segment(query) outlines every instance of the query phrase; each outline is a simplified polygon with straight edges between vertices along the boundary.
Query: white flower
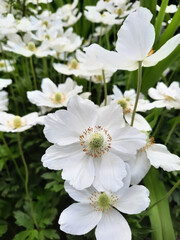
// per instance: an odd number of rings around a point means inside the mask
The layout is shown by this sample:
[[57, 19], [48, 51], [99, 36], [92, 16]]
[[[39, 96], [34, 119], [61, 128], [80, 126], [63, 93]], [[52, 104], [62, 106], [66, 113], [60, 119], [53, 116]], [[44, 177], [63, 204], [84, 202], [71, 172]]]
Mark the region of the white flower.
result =
[[[167, 5], [165, 12], [168, 13], [176, 13], [177, 9], [178, 11], [178, 6], [177, 6], [173, 4], [172, 4], [168, 6]], [[160, 8], [157, 4], [156, 9], [158, 11], [160, 11]]]
[[75, 189], [66, 182], [65, 185], [65, 189], [68, 193], [74, 200], [79, 202], [71, 205], [62, 212], [59, 219], [60, 229], [65, 232], [70, 234], [79, 235], [85, 234], [92, 230], [96, 226], [95, 234], [97, 240], [107, 240], [111, 239], [116, 240], [132, 240], [131, 232], [130, 228], [127, 222], [123, 216], [120, 212], [128, 214], [137, 214], [143, 211], [148, 207], [150, 202], [148, 189], [143, 186], [138, 186], [136, 185], [131, 187], [125, 186], [117, 192], [106, 192], [108, 191], [100, 192], [96, 191], [93, 187], [91, 187], [82, 191], [79, 191]]
[[27, 95], [29, 101], [38, 106], [41, 106], [53, 108], [59, 108], [65, 106], [67, 106], [67, 103], [71, 97], [76, 95], [81, 92], [82, 92], [82, 86], [78, 86], [71, 78], [67, 78], [66, 82], [57, 86], [48, 78], [46, 78], [42, 80], [41, 89], [42, 87], [42, 92], [37, 90], [29, 92], [28, 90]]
[[15, 115], [3, 112], [0, 112], [0, 131], [7, 132], [21, 132], [26, 130], [30, 128], [34, 125], [35, 125], [38, 118], [38, 113], [34, 112], [29, 114], [22, 117]]
[[[117, 102], [115, 103], [120, 104], [123, 109], [124, 116], [126, 120], [128, 123], [129, 125], [131, 122], [133, 109], [135, 104], [136, 94], [134, 89], [128, 90], [125, 91], [123, 95], [119, 88], [115, 85], [113, 87], [113, 95], [110, 96], [113, 101], [112, 102], [112, 103]], [[147, 131], [151, 131], [151, 127], [144, 117], [137, 113], [136, 112], [133, 126], [139, 130]], [[137, 107], [137, 111], [141, 111], [144, 112], [144, 111], [152, 109], [154, 106], [147, 100], [145, 100], [145, 98], [143, 94], [140, 94], [140, 96]]]
[[142, 180], [149, 170], [151, 165], [157, 168], [161, 167], [164, 171], [168, 171], [168, 172], [172, 171], [176, 171], [180, 170], [180, 158], [176, 155], [169, 152], [165, 145], [159, 144], [155, 144], [154, 142], [154, 138], [149, 138], [148, 136], [146, 146], [139, 150], [138, 152], [135, 160], [129, 162], [129, 164], [131, 172], [131, 184], [137, 184]]
[[26, 5], [30, 3], [35, 4], [33, 5], [37, 5], [41, 3], [46, 4], [50, 3], [54, 0], [27, 0], [26, 3]]
[[14, 66], [12, 66], [13, 62], [14, 61], [2, 59], [0, 61], [0, 71], [6, 72], [10, 72], [14, 71]]
[[4, 38], [4, 37], [17, 32], [16, 26], [16, 22], [13, 15], [12, 14], [8, 14], [8, 15], [4, 17], [3, 15], [0, 15], [0, 40]]
[[179, 83], [174, 81], [174, 83], [173, 81], [169, 87], [168, 87], [162, 82], [158, 83], [156, 89], [154, 88], [150, 88], [148, 92], [149, 96], [154, 99], [157, 100], [152, 103], [152, 105], [155, 107], [160, 108], [165, 107], [168, 109], [174, 108], [176, 109], [180, 109], [180, 90]]
[[48, 44], [44, 41], [40, 46], [36, 46], [35, 42], [34, 42], [31, 40], [27, 41], [29, 38], [28, 34], [24, 36], [24, 41], [22, 40], [20, 36], [16, 35], [17, 36], [13, 36], [11, 41], [7, 41], [7, 46], [4, 46], [4, 50], [5, 50], [16, 53], [17, 54], [22, 55], [26, 57], [30, 57], [34, 55], [39, 58], [54, 54], [54, 51], [50, 50], [49, 51]]
[[9, 3], [8, 3], [5, 1], [1, 0], [0, 3], [0, 14], [4, 13], [8, 13], [10, 7]]
[[6, 87], [12, 83], [12, 80], [10, 79], [1, 79], [0, 77], [0, 90], [1, 90]]
[[85, 100], [78, 96], [74, 96], [68, 101], [67, 110], [60, 110], [52, 114], [48, 114], [45, 120], [45, 126], [44, 133], [49, 142], [56, 144], [48, 148], [42, 159], [43, 165], [51, 169], [58, 170], [63, 169], [62, 175], [63, 179], [68, 180], [76, 189], [83, 189], [90, 186], [93, 183], [96, 188], [101, 191], [103, 189], [113, 190], [117, 191], [123, 185], [122, 180], [127, 175], [125, 160], [135, 157], [137, 150], [145, 145], [146, 136], [134, 128], [126, 125], [123, 118], [122, 108], [115, 104], [100, 108], [89, 100]]
[[[152, 49], [155, 38], [155, 31], [153, 26], [150, 22], [153, 15], [151, 13], [148, 9], [140, 7], [137, 11], [130, 13], [124, 22], [120, 29], [118, 33], [118, 38], [116, 44], [116, 48], [117, 52], [110, 51], [104, 50], [99, 51], [97, 55], [99, 61], [105, 61], [111, 65], [113, 65], [118, 69], [127, 70], [132, 71], [138, 69], [138, 63], [142, 61], [142, 66], [148, 67], [156, 65], [160, 61], [167, 57], [180, 43], [180, 33], [170, 39], [158, 50], [154, 54]], [[97, 50], [101, 48], [99, 45], [96, 45]]]

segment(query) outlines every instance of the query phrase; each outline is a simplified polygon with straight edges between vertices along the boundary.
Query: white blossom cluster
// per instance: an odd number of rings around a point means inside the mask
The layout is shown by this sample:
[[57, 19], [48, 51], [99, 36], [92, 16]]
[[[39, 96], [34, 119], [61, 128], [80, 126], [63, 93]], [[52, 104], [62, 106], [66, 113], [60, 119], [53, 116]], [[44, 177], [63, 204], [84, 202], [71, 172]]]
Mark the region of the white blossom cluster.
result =
[[[65, 82], [57, 85], [50, 78], [43, 78], [40, 90], [27, 91], [28, 100], [40, 108], [40, 113], [34, 112], [24, 116], [20, 116], [8, 113], [8, 93], [2, 89], [13, 83], [11, 79], [0, 79], [0, 131], [9, 132], [22, 132], [39, 123], [45, 125], [44, 130], [45, 137], [52, 144], [42, 157], [42, 166], [55, 170], [62, 170], [62, 177], [65, 181], [64, 189], [78, 203], [74, 203], [62, 212], [59, 219], [60, 229], [65, 232], [76, 235], [86, 234], [96, 227], [95, 233], [97, 240], [128, 240], [132, 238], [130, 228], [123, 214], [139, 214], [150, 205], [149, 192], [147, 188], [139, 184], [152, 166], [168, 171], [175, 171], [180, 170], [180, 160], [178, 156], [169, 152], [166, 146], [155, 142], [151, 134], [151, 126], [140, 112], [150, 111], [154, 108], [180, 109], [180, 88], [178, 82], [172, 82], [169, 87], [162, 82], [158, 82], [156, 88], [150, 88], [147, 95], [155, 101], [151, 102], [140, 94], [133, 125], [131, 124], [136, 103], [137, 94], [134, 89], [126, 90], [123, 94], [117, 85], [113, 85], [113, 92], [99, 106], [89, 99], [91, 92], [83, 92], [83, 86], [78, 85], [72, 78], [68, 77]], [[99, 0], [95, 6], [85, 6], [84, 16], [90, 21], [99, 24], [88, 43], [82, 45], [83, 39], [75, 33], [72, 26], [80, 19], [82, 14], [78, 10], [78, 0], [74, 0], [71, 4], [67, 4], [59, 8], [53, 14], [50, 10], [41, 11], [41, 7], [37, 8], [36, 16], [23, 17], [18, 19], [11, 13], [6, 14], [9, 8], [9, 4], [1, 0], [0, 15], [0, 29], [1, 51], [11, 52], [29, 58], [33, 56], [39, 58], [50, 57], [54, 59], [53, 67], [59, 73], [66, 75], [79, 77], [93, 83], [102, 85], [110, 82], [114, 73], [118, 70], [132, 71], [138, 69], [140, 62], [143, 68], [153, 66], [168, 56], [180, 43], [180, 34], [175, 35], [154, 53], [152, 49], [155, 38], [155, 30], [151, 23], [152, 13], [147, 9], [141, 7], [138, 1], [133, 4], [126, 0], [111, 0], [107, 1]], [[107, 50], [94, 43], [88, 46], [93, 40], [109, 31], [114, 24], [122, 24], [118, 33], [114, 51]], [[3, 58], [0, 62], [0, 72], [8, 73], [14, 71], [16, 62]], [[28, 0], [25, 4], [34, 5], [41, 3], [47, 4], [52, 1]], [[50, 111], [54, 113], [45, 114]]]

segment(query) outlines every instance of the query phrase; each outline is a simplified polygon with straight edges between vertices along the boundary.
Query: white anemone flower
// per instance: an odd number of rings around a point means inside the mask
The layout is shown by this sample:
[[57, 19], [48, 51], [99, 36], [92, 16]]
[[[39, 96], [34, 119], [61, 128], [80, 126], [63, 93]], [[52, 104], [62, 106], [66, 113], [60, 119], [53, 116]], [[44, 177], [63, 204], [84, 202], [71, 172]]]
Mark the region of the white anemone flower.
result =
[[4, 38], [4, 37], [17, 32], [16, 25], [16, 21], [13, 15], [12, 14], [8, 14], [7, 16], [0, 15], [0, 40]]
[[7, 13], [9, 12], [10, 7], [9, 3], [3, 0], [0, 0], [0, 14]]
[[109, 191], [98, 192], [95, 188], [91, 187], [81, 191], [75, 189], [67, 183], [65, 183], [65, 189], [68, 193], [74, 200], [78, 202], [71, 205], [62, 212], [59, 219], [60, 229], [65, 232], [70, 234], [77, 235], [82, 235], [87, 233], [96, 227], [95, 231], [95, 235], [97, 240], [107, 240], [111, 239], [116, 240], [132, 240], [132, 234], [128, 223], [124, 217], [121, 213], [130, 214], [138, 214], [145, 210], [149, 205], [150, 201], [149, 196], [149, 192], [147, 188], [143, 186], [139, 185], [140, 186], [135, 185], [131, 187], [125, 186], [117, 192], [107, 192]]
[[137, 184], [142, 180], [149, 170], [152, 164], [155, 168], [161, 168], [165, 171], [179, 171], [180, 169], [180, 159], [177, 155], [170, 153], [165, 145], [161, 144], [155, 144], [153, 136], [152, 138], [148, 137], [147, 140], [146, 146], [139, 150], [138, 152], [135, 160], [129, 162], [130, 169], [131, 173], [131, 184]]
[[12, 64], [13, 64], [13, 61], [4, 59], [1, 59], [0, 62], [0, 71], [6, 72], [10, 72], [14, 71], [15, 68], [14, 67]]
[[[168, 13], [176, 13], [178, 9], [178, 6], [177, 6], [173, 4], [172, 4], [168, 6], [167, 5], [165, 12]], [[156, 5], [156, 10], [159, 11], [160, 11], [160, 6], [158, 5]]]
[[25, 35], [23, 41], [20, 36], [16, 35], [10, 38], [12, 39], [7, 41], [7, 45], [5, 47], [4, 45], [4, 50], [16, 53], [25, 57], [30, 57], [34, 55], [39, 58], [48, 56], [49, 55], [53, 55], [54, 53], [54, 51], [50, 50], [48, 45], [47, 42], [44, 41], [40, 46], [36, 46], [35, 42], [31, 40], [30, 39], [28, 35]]
[[175, 81], [171, 83], [169, 87], [166, 86], [163, 82], [159, 82], [156, 87], [157, 88], [150, 88], [148, 92], [149, 96], [153, 99], [155, 100], [152, 104], [153, 106], [157, 108], [161, 108], [165, 107], [168, 109], [174, 108], [176, 109], [180, 109], [180, 90], [179, 83]]
[[74, 96], [69, 101], [67, 105], [67, 110], [59, 110], [52, 114], [48, 114], [45, 120], [45, 126], [44, 133], [49, 142], [54, 143], [54, 145], [47, 149], [46, 153], [42, 158], [43, 165], [50, 169], [59, 170], [63, 169], [62, 174], [62, 178], [70, 182], [71, 185], [80, 190], [89, 187], [92, 183], [100, 191], [104, 189], [117, 191], [123, 184], [122, 180], [127, 174], [125, 160], [133, 158], [136, 154], [137, 150], [145, 146], [146, 140], [146, 135], [134, 128], [126, 125], [123, 117], [122, 108], [118, 105], [114, 104], [99, 108], [90, 100], [85, 100], [78, 96]]
[[97, 53], [96, 56], [99, 61], [104, 61], [114, 66], [118, 69], [127, 70], [132, 71], [138, 69], [139, 62], [142, 62], [142, 66], [148, 67], [156, 65], [157, 63], [161, 61], [169, 55], [180, 43], [180, 33], [170, 39], [158, 50], [154, 54], [152, 49], [155, 38], [155, 32], [154, 27], [150, 22], [153, 16], [149, 10], [140, 6], [137, 11], [130, 13], [128, 17], [125, 20], [123, 24], [118, 32], [118, 38], [116, 44], [116, 48], [117, 52], [112, 51], [108, 51], [99, 46], [100, 45], [95, 44]]
[[41, 3], [46, 4], [50, 3], [54, 0], [27, 0], [26, 3], [26, 5], [30, 3], [35, 4], [33, 5], [37, 5]]
[[7, 111], [8, 110], [8, 106], [7, 108], [8, 105], [8, 100], [9, 102], [8, 97], [8, 95], [6, 91], [0, 91], [0, 112], [3, 111]]
[[36, 125], [38, 118], [38, 113], [36, 112], [31, 113], [26, 115], [22, 117], [15, 115], [3, 112], [0, 112], [0, 131], [5, 132], [22, 132], [30, 128], [34, 125]]
[[[113, 94], [110, 96], [112, 100], [112, 103], [117, 102], [115, 103], [120, 104], [123, 109], [124, 116], [129, 125], [130, 123], [131, 125], [132, 113], [134, 108], [136, 97], [136, 93], [134, 89], [128, 90], [125, 91], [123, 95], [119, 88], [115, 85], [113, 87]], [[138, 113], [136, 113], [133, 126], [139, 130], [147, 131], [151, 131], [151, 127], [144, 117], [142, 116]], [[138, 102], [137, 109], [136, 111], [144, 112], [153, 108], [154, 106], [147, 100], [145, 98], [143, 94], [140, 94], [140, 97]]]
[[48, 78], [46, 78], [42, 80], [41, 89], [42, 87], [42, 92], [37, 90], [33, 91], [28, 91], [27, 94], [29, 101], [38, 106], [40, 106], [52, 108], [59, 108], [65, 106], [67, 106], [67, 102], [68, 102], [70, 98], [82, 92], [82, 86], [78, 86], [71, 78], [67, 78], [65, 83], [56, 85]]
[[0, 90], [1, 90], [6, 87], [12, 83], [12, 80], [10, 79], [1, 79], [0, 77]]

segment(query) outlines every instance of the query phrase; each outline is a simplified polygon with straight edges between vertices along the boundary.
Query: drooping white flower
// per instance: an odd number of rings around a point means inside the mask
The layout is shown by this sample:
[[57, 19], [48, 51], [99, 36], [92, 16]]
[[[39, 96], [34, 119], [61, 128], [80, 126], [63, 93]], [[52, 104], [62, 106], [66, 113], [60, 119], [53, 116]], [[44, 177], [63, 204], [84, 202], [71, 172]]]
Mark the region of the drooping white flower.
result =
[[127, 174], [125, 161], [130, 158], [131, 160], [136, 154], [137, 150], [145, 145], [146, 136], [134, 128], [126, 125], [123, 117], [122, 108], [116, 104], [100, 108], [92, 102], [88, 100], [84, 100], [78, 96], [74, 96], [68, 101], [67, 110], [60, 110], [52, 114], [48, 114], [45, 120], [45, 126], [44, 133], [49, 142], [56, 144], [48, 148], [42, 159], [43, 165], [51, 169], [58, 170], [63, 169], [62, 174], [63, 179], [68, 180], [76, 189], [83, 189], [90, 186], [92, 183], [100, 191], [104, 189], [113, 190], [117, 191], [123, 185], [122, 180]]
[[91, 187], [81, 191], [76, 190], [66, 182], [65, 185], [65, 189], [68, 193], [74, 200], [79, 202], [71, 205], [62, 212], [59, 219], [60, 229], [65, 232], [70, 234], [77, 235], [81, 235], [87, 233], [96, 227], [95, 234], [97, 240], [107, 240], [111, 239], [116, 240], [132, 240], [131, 232], [130, 228], [127, 222], [123, 216], [120, 212], [128, 214], [137, 214], [143, 211], [148, 207], [150, 202], [148, 189], [143, 186], [137, 185], [131, 187], [125, 186], [117, 192], [110, 192], [106, 191], [102, 192], [98, 192], [95, 188]]
[[41, 89], [42, 87], [42, 92], [37, 90], [33, 91], [28, 91], [27, 94], [29, 101], [38, 106], [42, 106], [52, 108], [59, 108], [65, 106], [67, 106], [67, 102], [68, 102], [70, 98], [76, 95], [81, 92], [82, 92], [82, 86], [78, 86], [71, 78], [67, 78], [66, 82], [57, 86], [48, 78], [46, 78], [42, 80]]
[[10, 79], [1, 79], [0, 77], [0, 90], [1, 90], [6, 87], [12, 83], [12, 80]]
[[180, 33], [170, 39], [158, 50], [154, 54], [152, 49], [155, 38], [155, 31], [153, 26], [150, 21], [153, 15], [151, 13], [148, 9], [140, 7], [137, 11], [130, 13], [126, 19], [118, 32], [118, 38], [116, 44], [116, 51], [118, 52], [104, 50], [98, 45], [96, 45], [97, 52], [97, 57], [99, 61], [105, 61], [110, 64], [115, 66], [118, 69], [127, 70], [132, 71], [138, 69], [138, 63], [142, 61], [142, 66], [148, 67], [156, 65], [157, 63], [161, 61], [169, 55], [180, 43]]
[[34, 125], [36, 125], [38, 117], [38, 113], [36, 112], [31, 113], [26, 115], [22, 117], [15, 115], [3, 112], [0, 112], [0, 131], [5, 132], [21, 132], [26, 130], [30, 128]]
[[157, 168], [161, 167], [164, 171], [169, 171], [167, 172], [174, 171], [179, 171], [180, 169], [180, 159], [177, 155], [170, 153], [165, 145], [161, 144], [155, 144], [154, 139], [149, 137], [148, 136], [146, 146], [139, 150], [138, 152], [135, 160], [129, 162], [129, 164], [131, 172], [131, 184], [137, 184], [142, 180], [149, 170], [152, 164], [155, 168]]
[[156, 87], [157, 88], [150, 88], [148, 92], [149, 96], [153, 99], [155, 100], [152, 104], [153, 106], [157, 108], [161, 108], [165, 107], [168, 109], [174, 108], [176, 109], [180, 109], [180, 90], [179, 83], [175, 81], [171, 83], [169, 87], [166, 86], [163, 82], [159, 82]]

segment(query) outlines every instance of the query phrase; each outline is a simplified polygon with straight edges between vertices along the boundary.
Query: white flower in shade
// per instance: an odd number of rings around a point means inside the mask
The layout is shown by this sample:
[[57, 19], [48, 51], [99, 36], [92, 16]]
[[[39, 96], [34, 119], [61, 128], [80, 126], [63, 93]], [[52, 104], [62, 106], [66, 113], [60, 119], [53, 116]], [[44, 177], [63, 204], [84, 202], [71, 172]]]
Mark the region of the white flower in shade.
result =
[[1, 59], [0, 62], [0, 71], [7, 72], [15, 71], [14, 70], [14, 66], [12, 65], [13, 63], [13, 61], [9, 60]]
[[1, 90], [6, 87], [12, 83], [12, 80], [10, 79], [1, 79], [0, 77], [0, 90]]
[[8, 13], [8, 12], [10, 8], [9, 2], [8, 4], [6, 1], [2, 0], [0, 0], [0, 14], [4, 13]]
[[157, 108], [161, 108], [165, 107], [168, 109], [174, 108], [176, 109], [180, 109], [180, 90], [179, 83], [175, 81], [171, 83], [169, 87], [168, 87], [162, 82], [158, 83], [156, 87], [157, 88], [150, 88], [148, 92], [149, 96], [153, 99], [155, 100], [152, 104], [153, 106]]
[[37, 5], [41, 3], [46, 4], [50, 3], [54, 0], [27, 0], [26, 3], [26, 5], [30, 3], [35, 4], [33, 5]]
[[22, 117], [15, 115], [3, 112], [0, 112], [0, 131], [5, 132], [21, 132], [26, 130], [30, 128], [34, 125], [36, 125], [36, 124], [38, 117], [38, 113], [36, 112], [31, 113]]
[[[114, 103], [120, 104], [123, 109], [124, 116], [128, 124], [131, 124], [132, 114], [134, 108], [136, 97], [136, 93], [134, 89], [128, 90], [125, 91], [123, 95], [119, 88], [115, 85], [113, 87], [113, 94], [110, 96], [112, 100], [112, 103], [116, 102]], [[136, 112], [133, 126], [138, 129], [140, 130], [147, 131], [151, 131], [151, 127], [144, 117], [142, 116], [138, 113], [137, 114]], [[143, 94], [140, 94], [140, 96], [137, 107], [137, 111], [139, 111], [144, 112], [144, 111], [152, 109], [154, 106], [147, 100], [145, 98]]]
[[[167, 41], [160, 49], [153, 53], [157, 49], [152, 50], [155, 38], [155, 31], [153, 26], [150, 21], [151, 21], [153, 15], [151, 13], [148, 9], [140, 7], [137, 11], [130, 13], [128, 17], [125, 20], [123, 24], [118, 32], [118, 38], [116, 44], [116, 52], [104, 50], [98, 52], [98, 59], [101, 61], [105, 61], [110, 64], [115, 66], [118, 69], [127, 70], [132, 71], [138, 69], [138, 63], [142, 61], [142, 66], [148, 67], [153, 66], [168, 56], [180, 43], [180, 34], [178, 34]], [[97, 49], [102, 47], [97, 44]]]
[[27, 94], [29, 101], [38, 106], [42, 106], [52, 108], [59, 108], [65, 106], [67, 106], [67, 102], [68, 102], [70, 98], [76, 95], [81, 92], [82, 92], [82, 86], [78, 86], [71, 78], [67, 78], [66, 82], [57, 86], [48, 78], [46, 78], [42, 80], [41, 89], [42, 87], [42, 92], [37, 90], [33, 91], [28, 91]]
[[138, 149], [142, 148], [145, 144], [146, 140], [146, 135], [134, 128], [126, 125], [123, 117], [122, 108], [118, 105], [114, 104], [100, 108], [91, 101], [89, 100], [85, 100], [78, 96], [74, 96], [68, 101], [67, 110], [61, 110], [57, 111], [53, 114], [48, 114], [45, 120], [45, 126], [44, 133], [49, 142], [54, 143], [54, 145], [47, 149], [46, 153], [42, 158], [43, 166], [51, 169], [58, 170], [63, 169], [62, 174], [62, 178], [70, 182], [76, 189], [83, 189], [90, 186], [92, 183], [100, 191], [104, 189], [113, 190], [117, 191], [123, 184], [122, 180], [127, 174], [125, 161], [134, 157]]
[[180, 169], [180, 159], [177, 155], [170, 153], [165, 145], [159, 144], [155, 144], [154, 139], [149, 137], [148, 136], [146, 146], [139, 150], [137, 154], [136, 159], [132, 161], [129, 161], [129, 163], [131, 174], [131, 184], [137, 184], [142, 180], [149, 170], [152, 164], [155, 168], [157, 168], [161, 167], [164, 171], [169, 171], [167, 172], [174, 171], [179, 171]]
[[111, 239], [116, 240], [130, 240], [132, 239], [130, 227], [129, 227], [128, 223], [124, 217], [120, 212], [127, 214], [138, 214], [145, 210], [149, 205], [150, 202], [148, 189], [141, 185], [137, 186], [137, 185], [131, 187], [125, 186], [117, 192], [110, 192], [106, 191], [102, 192], [98, 192], [95, 188], [91, 187], [81, 191], [75, 189], [67, 183], [65, 183], [65, 189], [68, 193], [74, 200], [79, 202], [71, 205], [62, 212], [59, 219], [60, 229], [65, 232], [70, 234], [77, 235], [82, 235], [87, 233], [96, 227], [95, 231], [95, 235], [97, 240], [107, 240]]
[[7, 105], [8, 107], [8, 95], [6, 91], [0, 91], [0, 112], [3, 111], [7, 111], [8, 110]]

